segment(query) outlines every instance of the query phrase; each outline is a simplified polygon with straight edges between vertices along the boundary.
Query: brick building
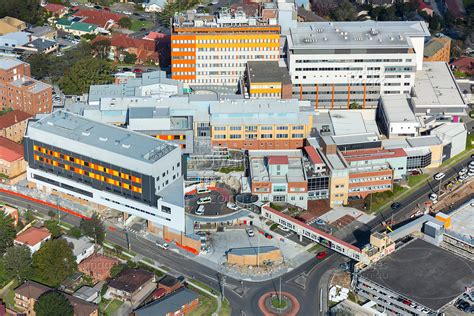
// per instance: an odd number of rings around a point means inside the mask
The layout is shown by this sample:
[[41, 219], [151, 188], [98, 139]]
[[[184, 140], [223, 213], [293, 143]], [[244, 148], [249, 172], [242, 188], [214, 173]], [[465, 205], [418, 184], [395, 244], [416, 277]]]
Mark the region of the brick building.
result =
[[52, 110], [52, 86], [31, 78], [30, 68], [29, 64], [16, 59], [8, 58], [0, 58], [0, 109], [11, 108], [15, 110], [20, 110], [33, 115], [40, 113], [50, 113]]
[[[24, 159], [23, 146], [12, 141], [4, 137], [0, 137], [0, 174], [6, 176], [8, 182], [15, 183], [22, 178], [21, 175], [25, 174], [27, 165]], [[1, 182], [2, 177], [0, 177]]]
[[113, 266], [120, 264], [120, 260], [99, 254], [94, 254], [86, 259], [80, 263], [78, 267], [79, 271], [93, 278], [94, 282], [103, 281], [110, 277], [110, 272]]
[[434, 38], [425, 44], [423, 61], [434, 62], [444, 62], [449, 63], [450, 59], [451, 38], [446, 37], [440, 38]]
[[25, 112], [19, 110], [15, 110], [0, 116], [0, 137], [4, 137], [15, 142], [20, 142], [22, 139], [26, 129], [28, 119], [32, 117], [31, 115]]

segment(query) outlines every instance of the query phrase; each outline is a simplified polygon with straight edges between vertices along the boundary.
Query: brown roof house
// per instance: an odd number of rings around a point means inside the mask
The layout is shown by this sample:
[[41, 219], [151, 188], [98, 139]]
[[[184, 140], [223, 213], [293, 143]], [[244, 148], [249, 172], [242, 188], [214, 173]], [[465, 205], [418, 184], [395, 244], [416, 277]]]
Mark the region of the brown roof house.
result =
[[197, 308], [198, 308], [199, 304], [199, 296], [194, 292], [186, 288], [182, 288], [168, 295], [144, 305], [132, 313], [133, 316], [141, 316], [162, 315], [169, 316], [182, 315], [186, 315]]
[[140, 269], [128, 269], [124, 271], [117, 277], [109, 282], [108, 286], [109, 286], [106, 296], [124, 301], [130, 302], [133, 308], [138, 307], [156, 288], [155, 279], [155, 275], [148, 271]]
[[158, 283], [158, 287], [159, 289], [163, 289], [167, 292], [165, 293], [168, 294], [175, 291], [181, 287], [182, 287], [182, 283], [176, 278], [170, 275], [166, 275], [161, 279], [160, 279]]
[[104, 281], [110, 277], [110, 272], [112, 267], [121, 263], [118, 259], [113, 258], [100, 254], [96, 253], [86, 259], [80, 263], [78, 267], [79, 271], [93, 278], [94, 282]]
[[14, 243], [16, 245], [23, 245], [27, 246], [30, 250], [32, 254], [40, 249], [44, 243], [51, 239], [51, 233], [45, 228], [30, 227], [16, 236]]
[[20, 142], [24, 136], [28, 120], [33, 116], [29, 114], [20, 110], [14, 110], [12, 111], [0, 116], [0, 137], [4, 137], [11, 140], [15, 142]]
[[[14, 291], [15, 295], [14, 299], [15, 301], [16, 308], [20, 310], [25, 314], [31, 316], [35, 316], [34, 306], [39, 297], [43, 294], [51, 290], [53, 290], [47, 286], [33, 281], [26, 281], [21, 285], [17, 287]], [[69, 301], [73, 307], [74, 311], [74, 316], [98, 316], [98, 309], [97, 305], [85, 301], [76, 297], [63, 293], [63, 294]]]

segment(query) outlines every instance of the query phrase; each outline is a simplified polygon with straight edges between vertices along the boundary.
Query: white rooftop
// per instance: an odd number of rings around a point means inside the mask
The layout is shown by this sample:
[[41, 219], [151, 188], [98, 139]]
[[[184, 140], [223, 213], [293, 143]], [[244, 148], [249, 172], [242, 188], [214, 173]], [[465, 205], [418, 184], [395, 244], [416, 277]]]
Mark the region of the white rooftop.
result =
[[417, 123], [419, 124], [410, 106], [408, 96], [406, 95], [381, 95], [383, 109], [386, 117], [389, 123]]
[[17, 59], [11, 58], [0, 58], [0, 69], [7, 70], [22, 64], [24, 64], [25, 63]]
[[407, 37], [421, 37], [430, 36], [429, 30], [427, 24], [421, 21], [389, 21], [379, 22], [375, 21], [341, 22], [308, 22], [298, 23], [297, 28], [290, 28], [290, 35], [288, 38], [288, 44], [289, 48], [304, 49], [339, 49], [344, 48], [353, 49], [370, 47], [377, 48], [408, 48], [413, 46]]
[[442, 62], [424, 62], [422, 70], [417, 71], [415, 79], [415, 85], [413, 89], [412, 104], [416, 107], [448, 107], [452, 106], [461, 107], [466, 107], [465, 103], [460, 92], [453, 75], [447, 63]]

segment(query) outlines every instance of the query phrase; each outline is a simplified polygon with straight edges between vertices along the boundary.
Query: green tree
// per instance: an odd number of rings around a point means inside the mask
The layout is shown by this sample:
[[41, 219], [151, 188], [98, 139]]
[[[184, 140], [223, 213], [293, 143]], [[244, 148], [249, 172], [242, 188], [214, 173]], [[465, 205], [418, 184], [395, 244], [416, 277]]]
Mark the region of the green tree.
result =
[[108, 39], [102, 39], [100, 40], [94, 41], [91, 45], [92, 52], [96, 54], [96, 56], [102, 59], [106, 59], [108, 56], [110, 50], [111, 44], [110, 40]]
[[0, 17], [9, 16], [22, 20], [29, 24], [42, 25], [45, 21], [45, 11], [41, 6], [41, 0], [0, 0]]
[[34, 306], [34, 310], [37, 316], [74, 316], [74, 310], [71, 304], [67, 298], [60, 292], [55, 290], [50, 291], [45, 293], [40, 296]]
[[46, 220], [44, 224], [47, 229], [48, 229], [52, 236], [52, 238], [57, 238], [62, 234], [61, 229], [57, 221], [55, 220], [48, 220], [47, 222]]
[[82, 219], [80, 225], [81, 230], [84, 235], [89, 237], [93, 239], [98, 244], [102, 244], [105, 238], [105, 229], [104, 225], [102, 221], [97, 213], [94, 213], [91, 218], [90, 220]]
[[8, 248], [3, 258], [4, 269], [7, 276], [11, 278], [15, 278], [20, 282], [31, 277], [32, 273], [32, 266], [31, 268], [32, 260], [31, 253], [30, 249], [26, 246], [15, 246]]
[[129, 268], [127, 264], [119, 264], [114, 266], [113, 266], [110, 271], [110, 274], [112, 278], [114, 278], [118, 275], [123, 271]]
[[340, 6], [339, 6], [331, 12], [331, 16], [333, 20], [338, 21], [352, 21], [356, 20], [357, 16], [357, 12], [354, 5], [350, 2], [348, 0], [344, 0], [341, 4]]
[[136, 62], [137, 58], [136, 54], [126, 52], [125, 55], [124, 59], [124, 63], [129, 64], [134, 64]]
[[121, 18], [118, 22], [119, 26], [123, 28], [130, 29], [132, 25], [132, 23], [131, 19], [127, 17], [125, 17]]
[[81, 229], [77, 227], [76, 228], [75, 226], [70, 229], [68, 234], [73, 237], [78, 238], [80, 238], [82, 235]]
[[30, 68], [32, 76], [39, 80], [43, 79], [49, 76], [49, 72], [51, 71], [50, 65], [51, 67], [51, 58], [53, 58], [48, 56], [50, 55], [42, 54], [32, 54], [25, 60], [30, 64]]
[[112, 69], [110, 63], [106, 61], [94, 58], [89, 56], [89, 57], [80, 60], [71, 67], [58, 82], [60, 87], [64, 92], [65, 94], [74, 95], [81, 94], [87, 92], [90, 86], [96, 84], [108, 84], [112, 82], [113, 78], [111, 74]]
[[13, 244], [13, 240], [14, 240], [16, 236], [16, 232], [13, 218], [8, 214], [3, 211], [0, 210], [0, 258], [5, 253], [7, 248], [12, 246]]
[[32, 263], [34, 270], [34, 275], [35, 279], [52, 287], [56, 287], [65, 279], [76, 271], [77, 265], [72, 250], [65, 239], [54, 239], [45, 243], [45, 245], [33, 254]]

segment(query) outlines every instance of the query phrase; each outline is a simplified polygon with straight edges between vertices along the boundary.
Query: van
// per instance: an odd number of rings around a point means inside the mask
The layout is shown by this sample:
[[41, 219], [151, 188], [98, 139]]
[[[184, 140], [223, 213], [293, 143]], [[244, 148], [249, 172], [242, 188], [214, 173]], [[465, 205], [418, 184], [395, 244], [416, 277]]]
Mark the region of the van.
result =
[[207, 196], [208, 197], [199, 198], [197, 202], [198, 205], [206, 204], [211, 203], [212, 199], [211, 201], [211, 197]]
[[437, 181], [439, 181], [445, 177], [445, 174], [441, 172], [439, 173], [438, 173], [434, 175], [434, 179]]
[[205, 210], [204, 205], [200, 205], [196, 211], [195, 210], [195, 214], [199, 216], [203, 215]]
[[209, 193], [212, 191], [210, 190], [206, 187], [202, 187], [204, 188], [197, 188], [197, 194], [204, 194]]

